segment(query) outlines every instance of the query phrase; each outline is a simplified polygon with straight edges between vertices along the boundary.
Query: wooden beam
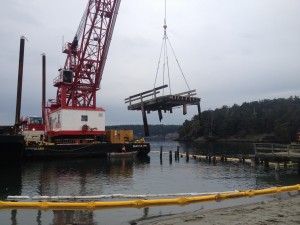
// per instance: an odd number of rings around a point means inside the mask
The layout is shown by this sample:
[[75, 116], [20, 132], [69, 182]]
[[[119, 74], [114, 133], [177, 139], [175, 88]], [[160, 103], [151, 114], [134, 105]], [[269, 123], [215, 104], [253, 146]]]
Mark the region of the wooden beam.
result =
[[149, 97], [157, 94], [161, 92], [159, 91], [155, 91], [157, 92], [154, 92], [150, 94], [146, 95], [133, 98], [130, 97], [125, 99], [125, 103], [129, 103], [139, 100], [143, 98]]
[[[181, 95], [188, 94], [194, 92], [196, 92], [196, 90], [191, 90], [189, 91], [188, 91], [176, 94], [174, 95]], [[194, 95], [195, 95], [195, 94], [194, 93]]]
[[125, 100], [129, 100], [131, 98], [137, 97], [141, 95], [147, 94], [155, 91], [161, 89], [168, 87], [168, 85], [165, 85], [155, 88], [152, 89], [144, 92], [139, 93], [135, 95], [129, 96], [130, 97], [125, 99]]
[[144, 128], [144, 132], [145, 136], [149, 136], [149, 131], [147, 119], [146, 113], [144, 107], [142, 103], [141, 108], [142, 113]]

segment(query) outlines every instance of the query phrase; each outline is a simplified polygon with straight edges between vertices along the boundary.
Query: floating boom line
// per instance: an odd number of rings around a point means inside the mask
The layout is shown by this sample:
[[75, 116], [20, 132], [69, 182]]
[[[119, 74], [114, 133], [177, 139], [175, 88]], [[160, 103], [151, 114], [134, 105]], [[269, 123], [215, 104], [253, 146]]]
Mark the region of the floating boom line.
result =
[[265, 195], [276, 194], [286, 192], [300, 192], [300, 184], [296, 184], [296, 185], [268, 188], [257, 190], [246, 190], [242, 191], [227, 193], [207, 194], [209, 195], [186, 197], [173, 198], [157, 199], [143, 199], [120, 201], [98, 201], [82, 202], [84, 201], [76, 202], [48, 202], [44, 201], [28, 202], [14, 202], [0, 201], [0, 210], [15, 209], [40, 209], [47, 210], [60, 209], [58, 210], [67, 209], [80, 209], [97, 210], [111, 208], [118, 208], [133, 207], [137, 208], [146, 207], [150, 207], [168, 205], [184, 205], [208, 201], [219, 201], [229, 199], [248, 197], [252, 197], [261, 195]]

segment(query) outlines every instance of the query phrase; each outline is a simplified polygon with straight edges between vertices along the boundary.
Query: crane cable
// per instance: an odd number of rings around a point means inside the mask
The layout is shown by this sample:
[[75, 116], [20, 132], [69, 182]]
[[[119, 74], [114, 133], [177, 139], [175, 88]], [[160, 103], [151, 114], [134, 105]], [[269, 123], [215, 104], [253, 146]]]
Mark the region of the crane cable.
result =
[[155, 80], [154, 85], [154, 89], [156, 86], [157, 78], [159, 70], [162, 55], [162, 51], [164, 53], [163, 58], [164, 56], [163, 69], [163, 86], [165, 83], [165, 71], [167, 67], [167, 72], [169, 85], [170, 93], [171, 95], [171, 89], [169, 64], [168, 61], [168, 52], [167, 43], [169, 43], [171, 49], [174, 57], [176, 61], [180, 71], [188, 88], [189, 91], [190, 89], [190, 88], [187, 82], [187, 80], [180, 65], [177, 57], [169, 39], [166, 30], [167, 27], [166, 22], [166, 0], [165, 1], [165, 13], [164, 24], [163, 29], [164, 27], [164, 34], [162, 43], [161, 47], [160, 52], [158, 63]]

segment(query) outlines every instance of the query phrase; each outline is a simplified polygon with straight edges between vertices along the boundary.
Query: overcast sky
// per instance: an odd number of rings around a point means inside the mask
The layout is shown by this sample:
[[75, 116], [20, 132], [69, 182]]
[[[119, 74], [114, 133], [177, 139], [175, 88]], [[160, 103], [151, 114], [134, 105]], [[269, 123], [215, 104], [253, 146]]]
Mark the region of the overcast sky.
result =
[[[167, 33], [181, 67], [191, 89], [196, 89], [197, 96], [201, 98], [201, 110], [212, 109], [264, 99], [285, 98], [300, 94], [300, 0], [167, 0]], [[0, 95], [1, 108], [0, 115], [0, 124], [13, 124], [15, 115], [19, 46], [20, 36], [24, 35], [28, 40], [25, 44], [25, 60], [23, 80], [22, 115], [41, 115], [41, 54], [45, 52], [47, 59], [47, 99], [55, 98], [56, 90], [52, 85], [53, 80], [58, 74], [57, 69], [64, 65], [65, 55], [61, 52], [63, 36], [65, 41], [72, 41], [88, 0], [1, 0], [0, 5], [0, 66], [1, 70]], [[129, 96], [153, 88], [163, 35], [164, 0], [122, 0], [101, 85], [101, 90], [97, 92], [97, 104], [106, 109], [106, 125], [131, 124], [142, 124], [141, 111], [128, 111], [124, 99]], [[173, 95], [185, 91], [187, 87], [171, 53], [169, 55], [170, 76]], [[176, 109], [173, 114], [163, 114], [162, 124], [180, 124], [196, 115], [197, 106], [189, 106], [187, 115], [182, 116], [182, 109]], [[159, 124], [157, 112], [148, 115], [149, 124]]]

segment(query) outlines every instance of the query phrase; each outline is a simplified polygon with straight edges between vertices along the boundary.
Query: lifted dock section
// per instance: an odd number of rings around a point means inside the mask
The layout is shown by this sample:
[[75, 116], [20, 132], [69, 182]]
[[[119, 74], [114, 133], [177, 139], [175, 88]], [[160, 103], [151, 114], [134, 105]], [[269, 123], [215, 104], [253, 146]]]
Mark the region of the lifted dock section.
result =
[[125, 103], [129, 103], [128, 110], [141, 110], [142, 112], [144, 127], [145, 136], [149, 136], [148, 122], [147, 121], [146, 112], [149, 113], [152, 111], [158, 111], [159, 120], [161, 121], [163, 117], [162, 115], [162, 111], [166, 112], [168, 111], [172, 114], [173, 108], [183, 106], [183, 115], [187, 114], [187, 105], [197, 105], [198, 111], [199, 116], [201, 112], [200, 105], [200, 98], [192, 96], [196, 96], [196, 90], [192, 90], [181, 93], [171, 95], [156, 96], [161, 92], [158, 90], [168, 87], [168, 85], [164, 85], [159, 87], [131, 96], [125, 99]]

